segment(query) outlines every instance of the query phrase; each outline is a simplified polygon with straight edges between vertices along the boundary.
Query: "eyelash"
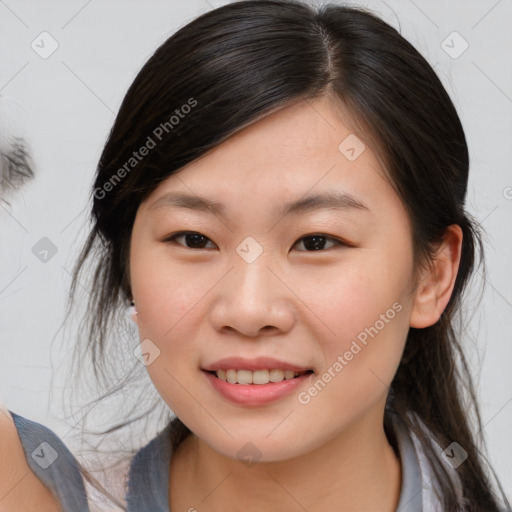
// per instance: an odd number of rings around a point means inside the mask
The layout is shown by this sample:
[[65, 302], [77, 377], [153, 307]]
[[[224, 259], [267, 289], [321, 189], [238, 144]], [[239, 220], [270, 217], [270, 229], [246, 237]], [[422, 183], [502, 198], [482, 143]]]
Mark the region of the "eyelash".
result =
[[[192, 231], [182, 231], [174, 234], [170, 235], [163, 240], [161, 240], [165, 243], [177, 243], [183, 247], [187, 249], [196, 250], [207, 249], [205, 248], [199, 248], [187, 247], [186, 245], [180, 244], [175, 240], [189, 234], [199, 235], [205, 238], [206, 240], [211, 241], [208, 237], [198, 232]], [[333, 241], [339, 246], [354, 247], [355, 245], [334, 237], [321, 233], [311, 233], [313, 234], [306, 235], [300, 238], [294, 245], [301, 240], [315, 237], [319, 237], [324, 238], [328, 240]], [[317, 251], [312, 251], [304, 250], [299, 252], [321, 252], [329, 249], [321, 249]]]

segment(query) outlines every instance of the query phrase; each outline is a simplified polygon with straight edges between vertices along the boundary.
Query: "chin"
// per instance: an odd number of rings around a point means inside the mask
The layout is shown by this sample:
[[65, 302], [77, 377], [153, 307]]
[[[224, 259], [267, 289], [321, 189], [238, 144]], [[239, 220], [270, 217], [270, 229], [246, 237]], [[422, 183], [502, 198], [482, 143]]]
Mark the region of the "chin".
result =
[[272, 434], [266, 438], [266, 434], [252, 435], [248, 431], [247, 434], [240, 433], [233, 438], [213, 439], [207, 437], [201, 437], [202, 441], [207, 444], [210, 448], [225, 457], [244, 462], [249, 468], [256, 463], [285, 461], [306, 454], [315, 447], [311, 445], [297, 444], [303, 442], [300, 437], [298, 443], [294, 441], [289, 435], [285, 436], [280, 436]]

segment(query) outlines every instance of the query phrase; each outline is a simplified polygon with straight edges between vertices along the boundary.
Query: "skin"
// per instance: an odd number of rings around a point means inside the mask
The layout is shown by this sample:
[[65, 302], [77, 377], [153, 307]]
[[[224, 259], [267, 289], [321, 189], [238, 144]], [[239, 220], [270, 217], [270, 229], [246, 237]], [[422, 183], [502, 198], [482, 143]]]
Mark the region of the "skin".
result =
[[[249, 511], [307, 510], [394, 511], [400, 495], [401, 465], [383, 430], [384, 407], [389, 386], [399, 364], [409, 327], [423, 328], [436, 323], [449, 300], [459, 264], [462, 235], [459, 226], [449, 226], [432, 269], [422, 271], [415, 282], [411, 228], [404, 206], [387, 179], [370, 145], [352, 162], [337, 147], [354, 129], [347, 112], [330, 97], [297, 103], [252, 124], [160, 184], [139, 207], [133, 227], [130, 251], [130, 278], [141, 340], [150, 339], [161, 353], [146, 369], [165, 402], [193, 432], [173, 455], [170, 471], [170, 510]], [[349, 348], [353, 340], [397, 302], [403, 307], [308, 404], [299, 403], [297, 395], [312, 383], [271, 404], [253, 407], [232, 404], [217, 394], [200, 369], [226, 356], [273, 357], [313, 369], [317, 380]], [[367, 205], [370, 209], [321, 210], [298, 215], [278, 216], [275, 209], [308, 193], [335, 189], [348, 192]], [[155, 202], [171, 191], [187, 192], [223, 202], [227, 218], [174, 206], [151, 208]], [[248, 264], [235, 250], [248, 235], [257, 240], [263, 251], [254, 262]], [[262, 455], [256, 464], [247, 468], [236, 455], [247, 442], [253, 443]], [[339, 245], [326, 237], [323, 250], [312, 250], [303, 237], [317, 233], [350, 242], [354, 247]], [[163, 239], [179, 231], [193, 231], [205, 236], [203, 248], [195, 248], [184, 236], [171, 243]]]
[[0, 406], [0, 461], [3, 461], [0, 465], [0, 512], [20, 512], [25, 511], [58, 512], [62, 510], [59, 503], [56, 499], [31, 470], [27, 463], [24, 451], [11, 415], [5, 407]]

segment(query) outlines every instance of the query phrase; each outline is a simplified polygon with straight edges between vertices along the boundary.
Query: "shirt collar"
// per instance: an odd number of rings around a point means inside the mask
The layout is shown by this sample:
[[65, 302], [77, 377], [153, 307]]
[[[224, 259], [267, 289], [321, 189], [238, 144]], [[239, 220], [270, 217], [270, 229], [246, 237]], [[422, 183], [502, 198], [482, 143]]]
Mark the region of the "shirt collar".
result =
[[422, 487], [423, 489], [422, 475], [419, 462], [416, 451], [411, 438], [406, 428], [396, 413], [391, 413], [391, 419], [393, 431], [395, 438], [402, 469], [401, 490], [396, 512], [423, 512]]
[[[170, 440], [170, 424], [161, 433], [137, 453], [131, 463], [128, 479], [127, 506], [128, 512], [170, 512], [168, 497], [169, 493], [170, 463], [172, 452], [172, 446]], [[385, 412], [390, 415], [391, 426], [402, 468], [401, 489], [396, 512], [426, 512], [437, 509], [432, 497], [429, 498], [428, 511], [424, 509], [423, 505], [426, 498], [424, 491], [425, 484], [424, 480], [427, 476], [427, 469], [418, 453], [419, 445], [415, 445], [413, 436], [398, 415], [390, 410]]]

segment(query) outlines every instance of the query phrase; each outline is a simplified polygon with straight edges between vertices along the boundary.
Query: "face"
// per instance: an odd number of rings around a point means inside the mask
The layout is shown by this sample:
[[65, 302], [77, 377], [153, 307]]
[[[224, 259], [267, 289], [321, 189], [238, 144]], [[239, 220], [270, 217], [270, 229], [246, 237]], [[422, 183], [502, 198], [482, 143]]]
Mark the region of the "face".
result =
[[[249, 442], [256, 446], [262, 461], [284, 460], [316, 449], [368, 418], [382, 417], [387, 390], [397, 369], [408, 332], [413, 303], [413, 258], [411, 230], [404, 206], [387, 179], [370, 145], [361, 146], [340, 106], [325, 98], [296, 104], [256, 122], [164, 181], [139, 207], [133, 227], [130, 252], [130, 276], [140, 336], [147, 353], [147, 370], [161, 397], [189, 429], [214, 450], [231, 458], [239, 457]], [[218, 208], [197, 209], [171, 197], [178, 193], [215, 202]], [[332, 202], [305, 201], [309, 196], [331, 194]], [[298, 205], [286, 212], [287, 204], [299, 201]]]

